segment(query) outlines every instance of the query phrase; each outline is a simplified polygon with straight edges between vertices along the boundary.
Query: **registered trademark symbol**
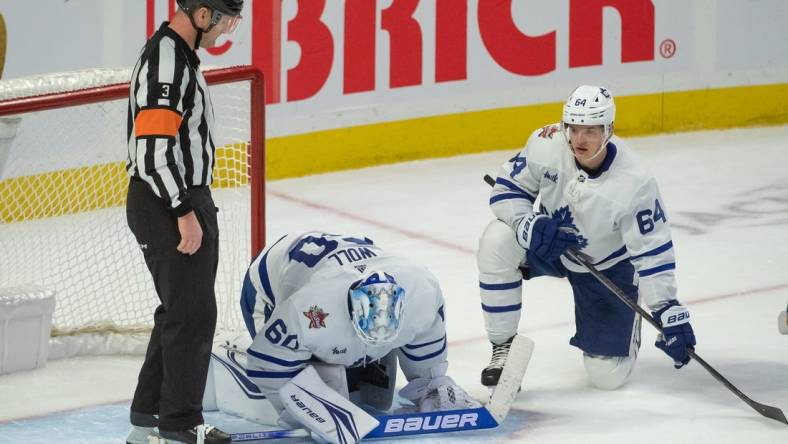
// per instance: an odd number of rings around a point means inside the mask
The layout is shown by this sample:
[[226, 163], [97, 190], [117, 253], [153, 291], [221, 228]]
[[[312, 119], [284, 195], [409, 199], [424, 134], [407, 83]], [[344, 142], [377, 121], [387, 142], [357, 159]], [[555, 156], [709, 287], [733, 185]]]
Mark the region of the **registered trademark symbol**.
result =
[[671, 58], [675, 54], [676, 50], [676, 43], [671, 39], [666, 39], [661, 42], [660, 47], [660, 53], [663, 58]]

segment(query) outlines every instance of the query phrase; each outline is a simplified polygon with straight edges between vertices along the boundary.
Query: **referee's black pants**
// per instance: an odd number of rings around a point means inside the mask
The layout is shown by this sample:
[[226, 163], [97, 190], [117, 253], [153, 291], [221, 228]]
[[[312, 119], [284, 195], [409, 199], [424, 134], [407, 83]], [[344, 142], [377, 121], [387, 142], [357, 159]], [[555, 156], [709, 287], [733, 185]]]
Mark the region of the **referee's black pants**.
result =
[[176, 216], [169, 210], [165, 201], [157, 197], [147, 184], [137, 179], [132, 179], [129, 184], [127, 207], [127, 221], [139, 244], [153, 279], [160, 303], [155, 311], [153, 329], [131, 407], [131, 412], [159, 415], [159, 429], [170, 431], [184, 430], [203, 423], [202, 405], [217, 314], [214, 286], [218, 261], [218, 235], [217, 212], [208, 187], [200, 187], [189, 190], [195, 213], [203, 230], [202, 245], [194, 255], [185, 255], [176, 250], [180, 237]]

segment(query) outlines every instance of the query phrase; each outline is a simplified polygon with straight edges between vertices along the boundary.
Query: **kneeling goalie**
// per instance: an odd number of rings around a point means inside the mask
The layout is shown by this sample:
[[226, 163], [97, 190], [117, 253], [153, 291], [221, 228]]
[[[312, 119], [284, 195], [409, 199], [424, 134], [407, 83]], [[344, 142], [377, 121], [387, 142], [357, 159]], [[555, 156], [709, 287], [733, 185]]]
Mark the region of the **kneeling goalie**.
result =
[[[444, 320], [444, 302], [437, 280], [428, 270], [405, 259], [386, 253], [367, 238], [311, 232], [284, 236], [260, 254], [252, 263], [245, 277], [240, 306], [251, 338], [245, 364], [246, 376], [261, 390], [255, 408], [222, 405], [222, 398], [232, 397], [216, 385], [217, 402], [222, 409], [260, 422], [292, 428], [303, 427], [330, 442], [355, 442], [376, 426], [378, 422], [356, 405], [365, 405], [379, 411], [387, 411], [392, 405], [398, 362], [409, 383], [399, 392], [401, 396], [413, 402], [421, 412], [473, 408], [481, 406], [447, 375], [447, 341]], [[231, 351], [220, 357], [226, 366], [231, 365], [235, 355]], [[254, 398], [253, 393], [246, 393], [245, 398]]]

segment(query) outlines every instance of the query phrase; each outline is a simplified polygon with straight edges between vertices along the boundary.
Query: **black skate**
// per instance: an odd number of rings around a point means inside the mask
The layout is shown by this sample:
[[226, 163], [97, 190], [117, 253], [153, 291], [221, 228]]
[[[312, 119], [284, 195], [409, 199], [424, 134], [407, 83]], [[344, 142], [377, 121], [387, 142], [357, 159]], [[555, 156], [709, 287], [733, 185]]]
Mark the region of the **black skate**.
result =
[[173, 443], [197, 444], [199, 436], [204, 436], [203, 443], [208, 444], [231, 444], [231, 436], [217, 428], [207, 425], [200, 425], [190, 429], [175, 432], [159, 430], [159, 436], [164, 439], [167, 444]]
[[501, 344], [492, 343], [492, 357], [490, 362], [487, 367], [482, 370], [481, 375], [481, 381], [482, 385], [490, 387], [497, 386], [503, 368], [506, 362], [514, 336], [513, 336], [505, 342]]
[[130, 414], [130, 421], [132, 425], [132, 429], [126, 439], [126, 444], [149, 444], [149, 436], [154, 432], [154, 428], [158, 426], [158, 417], [152, 414], [144, 414], [131, 411]]

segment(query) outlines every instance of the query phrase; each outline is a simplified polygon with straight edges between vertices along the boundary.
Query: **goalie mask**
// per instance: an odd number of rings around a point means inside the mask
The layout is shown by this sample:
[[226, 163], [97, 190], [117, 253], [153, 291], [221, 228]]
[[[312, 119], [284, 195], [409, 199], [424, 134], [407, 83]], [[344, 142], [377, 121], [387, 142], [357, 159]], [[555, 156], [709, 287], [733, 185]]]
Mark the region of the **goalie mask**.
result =
[[602, 126], [604, 132], [602, 144], [599, 148], [594, 157], [601, 152], [601, 148], [605, 146], [612, 135], [616, 109], [612, 95], [606, 87], [582, 85], [575, 89], [564, 104], [562, 118], [562, 129], [567, 141], [571, 145], [569, 133], [569, 125]]
[[398, 285], [392, 275], [379, 271], [373, 271], [352, 285], [349, 291], [351, 317], [354, 329], [363, 342], [373, 346], [382, 345], [392, 342], [397, 336], [400, 330], [402, 309], [402, 298], [404, 294], [404, 289]]

